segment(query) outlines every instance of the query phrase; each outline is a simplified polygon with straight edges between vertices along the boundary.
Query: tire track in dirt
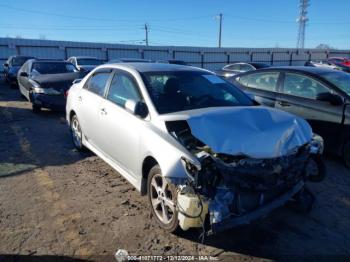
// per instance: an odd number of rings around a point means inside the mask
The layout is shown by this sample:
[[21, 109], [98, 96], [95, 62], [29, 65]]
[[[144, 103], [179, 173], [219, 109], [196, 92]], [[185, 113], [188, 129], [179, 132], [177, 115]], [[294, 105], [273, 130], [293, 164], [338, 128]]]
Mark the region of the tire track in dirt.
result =
[[[74, 213], [68, 214], [64, 211], [67, 207], [65, 202], [55, 190], [55, 185], [48, 172], [47, 172], [41, 167], [37, 167], [33, 172], [37, 183], [40, 187], [44, 198], [47, 203], [50, 204], [50, 214], [53, 219], [51, 227], [53, 228], [57, 227], [60, 228], [67, 227], [62, 223], [67, 220], [78, 220], [82, 217], [80, 213]], [[26, 158], [27, 158], [37, 165], [38, 162], [35, 156], [31, 151], [31, 145], [22, 129], [16, 122], [11, 112], [7, 111], [8, 102], [0, 102], [0, 108], [3, 108], [0, 112], [9, 123], [11, 129], [17, 138], [22, 152]], [[94, 251], [93, 248], [83, 246], [79, 237], [79, 228], [73, 225], [70, 229], [65, 228], [64, 233], [64, 239], [74, 251], [74, 256], [88, 257], [92, 255]]]

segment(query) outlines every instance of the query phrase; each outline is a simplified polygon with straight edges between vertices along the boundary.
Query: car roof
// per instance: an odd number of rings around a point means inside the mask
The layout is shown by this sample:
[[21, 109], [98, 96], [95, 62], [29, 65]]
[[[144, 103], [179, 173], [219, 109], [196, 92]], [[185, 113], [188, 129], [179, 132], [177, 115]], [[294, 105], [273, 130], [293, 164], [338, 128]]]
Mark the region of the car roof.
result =
[[63, 63], [70, 63], [64, 60], [56, 59], [31, 59], [27, 61], [36, 62], [46, 62], [50, 63], [48, 62]]
[[275, 70], [286, 71], [293, 71], [304, 72], [314, 74], [324, 73], [331, 72], [335, 72], [335, 70], [334, 69], [318, 67], [304, 66], [279, 66], [277, 67], [272, 67], [260, 69], [256, 71], [250, 71], [253, 72], [259, 72]]
[[210, 71], [204, 69], [193, 67], [182, 65], [174, 64], [154, 63], [140, 63], [136, 62], [138, 63], [118, 63], [112, 64], [114, 63], [104, 65], [103, 67], [111, 67], [115, 66], [115, 68], [119, 68], [121, 67], [133, 69], [139, 72], [145, 72], [166, 71], [193, 71], [204, 72], [208, 72]]
[[28, 55], [14, 55], [10, 57], [15, 58], [21, 57], [26, 58], [35, 58], [32, 56], [28, 56], [30, 55], [26, 56]]
[[72, 58], [83, 59], [90, 59], [103, 60], [101, 59], [96, 57], [88, 56], [71, 56], [73, 57], [69, 57], [68, 59]]
[[152, 60], [145, 59], [139, 58], [115, 58], [117, 59], [112, 59], [107, 62], [110, 63], [118, 63], [122, 62], [124, 63], [133, 62], [152, 62]]

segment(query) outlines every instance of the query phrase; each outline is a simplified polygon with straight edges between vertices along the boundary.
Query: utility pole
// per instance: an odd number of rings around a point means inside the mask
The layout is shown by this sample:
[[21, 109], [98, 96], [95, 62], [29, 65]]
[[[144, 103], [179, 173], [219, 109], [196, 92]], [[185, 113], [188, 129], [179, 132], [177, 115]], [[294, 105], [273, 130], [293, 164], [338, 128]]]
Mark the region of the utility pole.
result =
[[218, 17], [219, 19], [219, 36], [218, 43], [218, 47], [221, 48], [221, 44], [222, 32], [222, 20], [223, 16], [221, 12]]
[[299, 24], [298, 35], [297, 40], [297, 44], [296, 48], [304, 49], [305, 37], [305, 32], [306, 24], [309, 20], [307, 17], [307, 8], [309, 5], [309, 0], [298, 0], [300, 1], [299, 6], [300, 9], [299, 16], [297, 19], [297, 21]]
[[148, 31], [149, 33], [148, 25], [146, 22], [144, 27], [145, 31], [145, 35], [146, 37], [145, 38], [146, 46], [148, 46]]

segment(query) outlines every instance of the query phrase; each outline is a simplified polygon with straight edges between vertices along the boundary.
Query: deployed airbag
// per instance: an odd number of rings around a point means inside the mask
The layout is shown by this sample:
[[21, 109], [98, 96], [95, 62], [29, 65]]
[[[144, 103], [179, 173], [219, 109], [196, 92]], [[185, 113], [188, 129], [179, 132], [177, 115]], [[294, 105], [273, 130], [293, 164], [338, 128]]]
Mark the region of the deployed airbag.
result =
[[310, 126], [305, 120], [285, 112], [271, 108], [258, 106], [256, 107], [236, 107], [224, 108], [220, 110], [210, 111], [203, 114], [192, 116], [187, 121], [191, 129], [192, 135], [210, 147], [216, 153], [246, 156], [252, 158], [274, 158], [286, 155], [295, 149], [311, 141], [312, 137], [312, 131]]

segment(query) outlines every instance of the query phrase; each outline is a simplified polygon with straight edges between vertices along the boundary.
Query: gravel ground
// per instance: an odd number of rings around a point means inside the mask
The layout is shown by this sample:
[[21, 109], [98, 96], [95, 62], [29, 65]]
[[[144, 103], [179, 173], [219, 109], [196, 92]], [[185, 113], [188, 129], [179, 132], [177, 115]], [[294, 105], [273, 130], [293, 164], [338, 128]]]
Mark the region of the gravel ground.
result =
[[113, 254], [119, 249], [124, 249], [133, 255], [210, 255], [219, 260], [227, 261], [266, 260], [327, 260], [331, 259], [346, 260], [350, 258], [350, 173], [337, 158], [327, 156], [328, 177], [322, 183], [310, 184], [310, 189], [315, 193], [317, 200], [313, 210], [308, 214], [299, 214], [285, 207], [278, 209], [267, 217], [247, 226], [241, 227], [207, 238], [203, 245], [198, 239], [198, 232], [194, 230], [176, 234], [169, 234], [160, 229], [152, 219], [146, 198], [141, 196], [128, 182], [101, 160], [90, 152], [80, 153], [74, 150], [63, 114], [47, 111], [37, 114], [32, 113], [30, 106], [20, 95], [18, 90], [0, 84], [0, 261], [18, 261], [31, 259], [38, 261], [79, 259], [101, 261], [114, 261]]

